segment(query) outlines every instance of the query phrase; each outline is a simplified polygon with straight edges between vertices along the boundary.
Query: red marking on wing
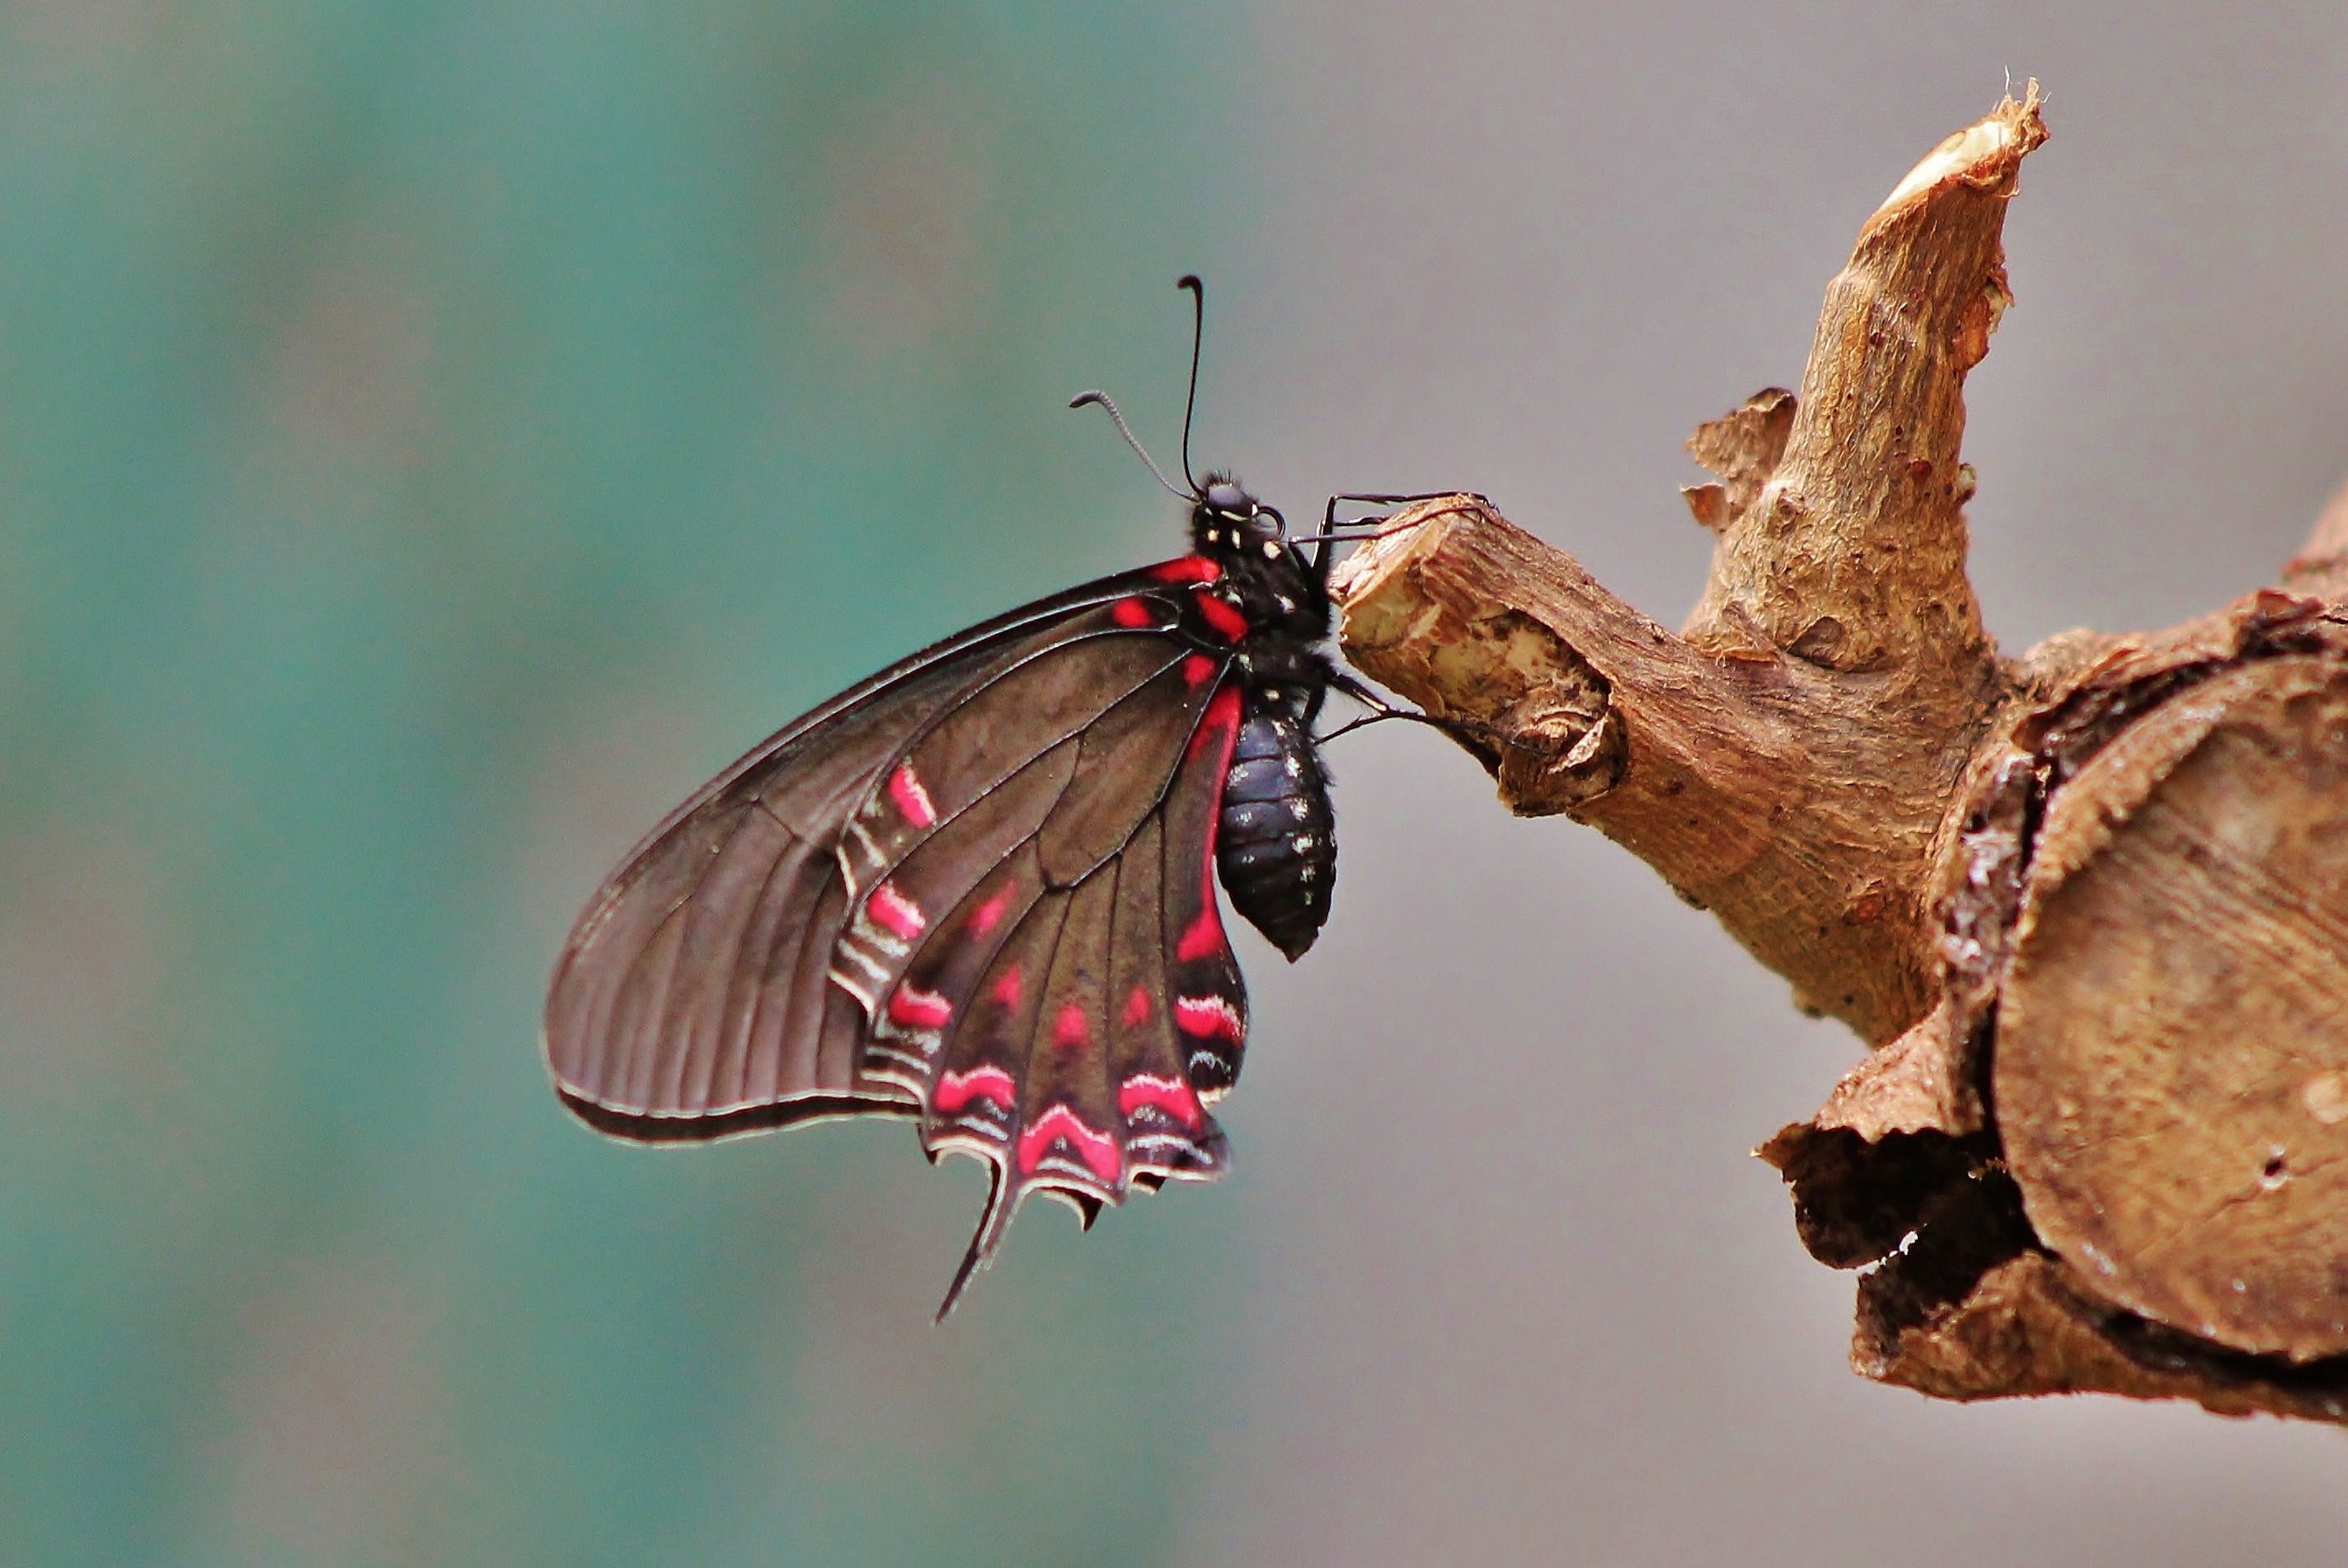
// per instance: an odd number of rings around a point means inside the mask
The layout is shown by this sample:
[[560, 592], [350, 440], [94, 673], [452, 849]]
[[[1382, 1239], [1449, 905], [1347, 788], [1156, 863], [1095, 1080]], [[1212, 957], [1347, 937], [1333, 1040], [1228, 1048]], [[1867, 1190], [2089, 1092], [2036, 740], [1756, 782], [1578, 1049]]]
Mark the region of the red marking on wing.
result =
[[983, 1098], [1008, 1110], [1015, 1102], [1015, 1085], [1010, 1074], [1001, 1067], [981, 1066], [961, 1072], [948, 1071], [940, 1077], [932, 1092], [932, 1102], [939, 1112], [951, 1115], [963, 1109], [973, 1098]]
[[1063, 1006], [1056, 1016], [1054, 1028], [1054, 1043], [1056, 1047], [1063, 1050], [1080, 1049], [1090, 1043], [1089, 1023], [1084, 1007], [1079, 1004], [1072, 1002]]
[[1219, 661], [1202, 654], [1186, 655], [1182, 666], [1182, 675], [1187, 686], [1194, 687], [1210, 678], [1220, 665]]
[[1215, 594], [1201, 591], [1194, 596], [1200, 613], [1212, 629], [1228, 640], [1237, 642], [1249, 633], [1249, 622], [1240, 611]]
[[1230, 684], [1215, 694], [1190, 744], [1189, 754], [1194, 758], [1206, 744], [1218, 747], [1214, 809], [1208, 816], [1204, 838], [1200, 887], [1200, 913], [1178, 941], [1177, 960], [1192, 960], [1228, 952], [1216, 899], [1216, 857], [1223, 794], [1227, 787], [1231, 758], [1235, 748], [1242, 701], [1238, 686]]
[[[1229, 749], [1235, 743], [1241, 699], [1236, 685], [1225, 686], [1211, 698], [1198, 728], [1193, 734], [1186, 753], [1186, 761], [1196, 759], [1210, 745], [1223, 748], [1227, 765]], [[1219, 782], [1217, 789], [1219, 815], [1221, 786]]]
[[905, 1026], [928, 1028], [941, 1028], [952, 1019], [953, 1005], [946, 997], [934, 993], [919, 990], [908, 985], [901, 985], [891, 996], [888, 1008], [888, 1016], [892, 1022]]
[[992, 989], [992, 996], [1006, 1007], [1016, 1007], [1019, 1004], [1024, 991], [1024, 977], [1021, 965], [1014, 962], [1004, 971]]
[[934, 825], [936, 819], [933, 805], [910, 762], [900, 762], [890, 777], [888, 787], [891, 799], [905, 820], [916, 829], [927, 829]]
[[1115, 1187], [1122, 1166], [1117, 1144], [1111, 1137], [1086, 1125], [1066, 1105], [1054, 1105], [1021, 1133], [1017, 1148], [1017, 1163], [1020, 1175], [1031, 1174], [1052, 1142], [1065, 1139], [1076, 1151], [1087, 1168], [1105, 1185]]
[[926, 918], [916, 903], [895, 889], [891, 882], [884, 881], [873, 888], [867, 908], [875, 920], [899, 938], [910, 941], [926, 928]]
[[1146, 1023], [1149, 1017], [1152, 1005], [1150, 994], [1146, 986], [1137, 985], [1128, 995], [1123, 1010], [1123, 1023], [1128, 1028], [1138, 1027]]
[[[1176, 954], [1178, 960], [1189, 961], [1218, 954], [1227, 950], [1227, 941], [1210, 890], [1205, 896], [1205, 906], [1198, 917], [1184, 932], [1178, 942]], [[1210, 841], [1209, 853], [1211, 861], [1212, 847]]]
[[1118, 624], [1129, 628], [1138, 628], [1151, 624], [1157, 618], [1148, 604], [1139, 597], [1128, 597], [1116, 601], [1111, 609], [1112, 617]]
[[1128, 1078], [1119, 1088], [1118, 1108], [1120, 1114], [1129, 1119], [1143, 1107], [1155, 1107], [1191, 1130], [1196, 1131], [1203, 1121], [1203, 1111], [1194, 1091], [1186, 1081], [1144, 1074]]
[[1208, 558], [1193, 554], [1159, 564], [1148, 569], [1148, 575], [1158, 581], [1171, 583], [1211, 583], [1220, 580], [1223, 571], [1219, 562]]
[[982, 935], [988, 934], [999, 923], [1014, 896], [1014, 888], [1006, 886], [985, 901], [973, 912], [968, 923], [972, 934]]
[[1177, 996], [1172, 1004], [1176, 1026], [1184, 1032], [1199, 1038], [1221, 1038], [1236, 1046], [1243, 1039], [1243, 1027], [1238, 1014], [1227, 999], [1219, 995], [1201, 997]]

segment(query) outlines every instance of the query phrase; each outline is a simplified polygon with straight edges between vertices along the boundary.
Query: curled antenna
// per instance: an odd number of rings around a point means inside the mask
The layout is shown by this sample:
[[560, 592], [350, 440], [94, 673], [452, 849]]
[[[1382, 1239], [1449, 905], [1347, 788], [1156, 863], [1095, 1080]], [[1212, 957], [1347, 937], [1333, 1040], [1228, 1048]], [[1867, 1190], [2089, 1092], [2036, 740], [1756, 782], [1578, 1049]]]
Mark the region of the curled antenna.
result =
[[1111, 398], [1100, 389], [1083, 391], [1071, 400], [1069, 406], [1072, 409], [1096, 404], [1105, 409], [1128, 444], [1148, 468], [1160, 484], [1170, 493], [1185, 500], [1197, 500], [1196, 485], [1189, 493], [1173, 486], [1134, 435]]
[[1194, 341], [1181, 443], [1181, 459], [1186, 480], [1191, 485], [1194, 495], [1199, 492], [1199, 486], [1191, 469], [1189, 452], [1189, 438], [1195, 405], [1203, 335], [1203, 282], [1197, 274], [1187, 274], [1178, 281], [1178, 287], [1190, 292], [1194, 298]]

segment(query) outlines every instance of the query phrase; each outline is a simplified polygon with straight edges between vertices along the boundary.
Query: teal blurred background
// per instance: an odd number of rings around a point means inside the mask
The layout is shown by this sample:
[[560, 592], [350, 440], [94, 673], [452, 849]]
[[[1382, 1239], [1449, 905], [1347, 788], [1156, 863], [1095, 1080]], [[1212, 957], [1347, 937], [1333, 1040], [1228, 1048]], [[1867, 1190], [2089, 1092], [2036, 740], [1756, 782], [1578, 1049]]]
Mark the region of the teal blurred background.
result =
[[979, 1189], [967, 1167], [932, 1181], [902, 1139], [825, 1128], [786, 1161], [769, 1140], [675, 1160], [604, 1145], [554, 1110], [533, 1041], [551, 947], [597, 872], [685, 786], [769, 726], [936, 632], [1169, 544], [1120, 451], [1059, 407], [1086, 379], [1109, 378], [1161, 418], [1184, 340], [1171, 280], [1230, 140], [1186, 84], [1209, 67], [1217, 21], [1035, 5], [294, 4], [22, 5], [7, 11], [0, 215], [0, 1547], [10, 1563], [1076, 1562], [1104, 1539], [1165, 1532], [1204, 1451], [1231, 1268], [1186, 1202], [1088, 1250], [1049, 1224], [952, 1339], [928, 1331], [921, 1295], [864, 1295], [857, 1260], [906, 1251], [941, 1288]]
[[1856, 1382], [1840, 1368], [1849, 1284], [1799, 1256], [1775, 1181], [1742, 1151], [1814, 1104], [1853, 1053], [1641, 869], [1586, 833], [1501, 819], [1474, 769], [1422, 737], [1372, 732], [1338, 756], [1347, 882], [1329, 939], [1294, 972], [1251, 949], [1259, 1024], [1231, 1183], [1133, 1204], [1085, 1237], [1046, 1205], [947, 1328], [927, 1323], [983, 1195], [974, 1166], [927, 1170], [901, 1127], [834, 1126], [685, 1153], [607, 1144], [559, 1112], [536, 1055], [542, 981], [578, 903], [645, 825], [765, 730], [914, 645], [1025, 597], [1174, 549], [1179, 514], [1069, 394], [1107, 385], [1157, 446], [1173, 445], [1189, 321], [1172, 278], [1196, 267], [1215, 285], [1200, 445], [1300, 516], [1333, 488], [1480, 487], [1668, 620], [1694, 595], [1705, 546], [1672, 494], [1692, 423], [1799, 370], [1818, 293], [1869, 208], [1931, 143], [1988, 108], [2008, 67], [2048, 77], [2056, 139], [2033, 164], [2010, 243], [2019, 308], [1974, 384], [1977, 566], [2005, 637], [2188, 615], [2270, 574], [2342, 467], [2348, 25], [2328, 6], [1912, 5], [1491, 7], [363, 0], [0, 0], [0, 1563], [20, 1564], [1614, 1563], [1973, 1561], [2333, 1563], [2348, 1520], [2338, 1434], [2097, 1402], [1955, 1409]]

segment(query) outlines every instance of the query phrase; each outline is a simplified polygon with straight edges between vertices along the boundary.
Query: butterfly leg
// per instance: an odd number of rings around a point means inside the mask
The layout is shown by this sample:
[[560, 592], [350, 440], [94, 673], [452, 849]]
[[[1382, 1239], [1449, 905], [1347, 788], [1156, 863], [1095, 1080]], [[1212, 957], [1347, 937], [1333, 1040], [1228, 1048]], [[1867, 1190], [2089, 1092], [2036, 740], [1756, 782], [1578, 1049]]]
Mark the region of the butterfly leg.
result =
[[1339, 501], [1352, 501], [1378, 506], [1399, 506], [1464, 493], [1487, 505], [1488, 499], [1478, 492], [1446, 490], [1411, 494], [1378, 492], [1341, 492], [1329, 497], [1324, 508], [1323, 531], [1293, 542], [1313, 544], [1315, 552], [1309, 563], [1315, 582], [1325, 585], [1333, 564], [1327, 559], [1328, 545], [1334, 542], [1350, 542], [1375, 537], [1391, 518], [1375, 517], [1339, 521], [1334, 514]]
[[1488, 499], [1479, 492], [1447, 490], [1438, 491], [1412, 493], [1357, 492], [1342, 492], [1330, 498], [1331, 511], [1338, 500], [1358, 501], [1367, 504], [1390, 506], [1405, 505], [1465, 493], [1478, 501], [1488, 505]]
[[[1472, 740], [1488, 746], [1497, 744], [1501, 738], [1496, 730], [1477, 721], [1446, 718], [1393, 706], [1357, 678], [1341, 670], [1332, 670], [1327, 686], [1372, 709], [1370, 713], [1343, 724], [1334, 730], [1316, 738], [1322, 745], [1345, 734], [1378, 722], [1396, 719], [1423, 724], [1440, 730], [1457, 739]], [[1320, 705], [1317, 696], [1312, 708], [1316, 715]]]
[[1338, 500], [1351, 498], [1333, 494], [1325, 503], [1323, 530], [1319, 533], [1296, 542], [1312, 543], [1314, 552], [1308, 565], [1315, 585], [1325, 589], [1334, 563], [1329, 555], [1331, 542], [1374, 536], [1375, 531], [1357, 532], [1367, 525], [1381, 523], [1381, 519], [1350, 520], [1341, 523], [1334, 516]]

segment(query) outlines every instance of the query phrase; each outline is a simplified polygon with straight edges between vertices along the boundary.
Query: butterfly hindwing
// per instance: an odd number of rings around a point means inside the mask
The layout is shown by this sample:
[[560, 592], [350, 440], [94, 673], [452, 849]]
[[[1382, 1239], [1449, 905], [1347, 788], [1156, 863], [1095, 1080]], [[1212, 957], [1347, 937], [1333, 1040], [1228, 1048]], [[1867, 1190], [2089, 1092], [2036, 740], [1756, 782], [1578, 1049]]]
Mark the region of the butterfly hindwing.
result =
[[1215, 842], [1223, 789], [1242, 714], [1241, 692], [1234, 685], [1219, 689], [1192, 738], [1165, 801], [1163, 906], [1168, 954], [1168, 1003], [1189, 1081], [1209, 1103], [1231, 1088], [1240, 1070], [1248, 1019], [1244, 985], [1222, 923], [1216, 891]]
[[[942, 1031], [977, 981], [973, 969], [1009, 933], [1006, 917], [1023, 912], [1044, 889], [1033, 841], [1075, 774], [1081, 742], [1072, 737], [1052, 747], [904, 857], [871, 892], [862, 915], [840, 932], [831, 960], [834, 983], [860, 1001], [872, 1019], [876, 1047], [906, 1025]], [[907, 1085], [917, 1093], [926, 1088], [926, 1077]]]
[[1152, 1191], [1170, 1178], [1213, 1179], [1226, 1167], [1225, 1141], [1203, 1104], [1235, 1078], [1245, 1021], [1245, 989], [1223, 936], [1211, 874], [1213, 820], [1241, 707], [1239, 687], [1224, 684], [1199, 693], [1167, 753], [1142, 752], [1159, 786], [1142, 820], [1125, 830], [1117, 851], [1063, 890], [1025, 848], [992, 898], [1003, 899], [1019, 923], [980, 972], [966, 967], [958, 985], [938, 987], [936, 1014], [949, 1019], [923, 1125], [926, 1148], [979, 1156], [994, 1171], [989, 1207], [945, 1303], [949, 1308], [975, 1270], [990, 1261], [1024, 1198], [1037, 1191], [1069, 1201], [1086, 1220], [1137, 1184]]
[[1012, 1157], [1012, 1176], [1023, 1191], [1048, 1192], [1072, 1202], [1088, 1224], [1102, 1204], [1120, 1200], [1126, 1186], [1125, 1155], [1108, 1078], [1107, 1003], [1113, 914], [1118, 900], [1120, 863], [1114, 861], [1095, 870], [1070, 891], [1027, 1046]]
[[1111, 922], [1107, 1067], [1131, 1182], [1153, 1188], [1170, 1179], [1210, 1179], [1221, 1173], [1226, 1155], [1223, 1136], [1203, 1107], [1172, 1019], [1169, 975], [1174, 939], [1169, 934], [1164, 895], [1164, 822], [1162, 809], [1135, 837], [1118, 861], [1119, 894]]
[[1022, 1082], [1027, 1071], [1029, 1047], [1043, 1002], [1045, 985], [1071, 901], [1069, 892], [1043, 888], [1031, 845], [1015, 856], [1007, 885], [1018, 908], [1004, 918], [1002, 934], [983, 965], [976, 967], [969, 995], [957, 1002], [927, 1097], [922, 1131], [924, 1147], [933, 1155], [950, 1151], [972, 1153], [1001, 1170], [1009, 1165], [1009, 1149], [1017, 1130]]
[[[1091, 1204], [1122, 1197], [1126, 1175], [1109, 1058], [1113, 1032], [1107, 997], [1113, 937], [1121, 923], [1151, 955], [1150, 984], [1161, 991], [1165, 965], [1161, 809], [1178, 770], [1213, 767], [1221, 748], [1196, 741], [1206, 716], [1232, 703], [1216, 693], [1225, 662], [1179, 651], [1089, 724], [973, 797], [945, 760], [978, 753], [954, 731], [999, 727], [992, 689], [941, 719], [923, 742], [933, 783], [923, 785], [923, 830], [869, 889], [864, 908], [840, 935], [833, 978], [863, 1000], [874, 1017], [868, 1071], [929, 1101], [925, 1138], [933, 1153], [953, 1149], [1012, 1166], [1009, 1200], [1039, 1184]], [[1169, 1035], [1157, 1066], [1179, 1072]], [[1051, 953], [1030, 950], [1054, 921]]]
[[1064, 883], [1068, 839], [1108, 835], [1117, 842], [1163, 790], [1162, 778], [1109, 777], [1102, 762], [1139, 729], [1146, 751], [1151, 727], [1172, 732], [1158, 741], [1161, 750], [1179, 747], [1192, 720], [1163, 691], [1186, 656], [1170, 638], [1128, 634], [1075, 641], [1026, 663], [940, 717], [895, 758], [850, 820], [839, 858], [852, 893], [850, 922], [840, 937], [832, 974], [875, 1016], [886, 990], [927, 934], [932, 912], [959, 898], [1016, 839], [1041, 830], [1049, 880]]
[[[1071, 624], [1060, 639], [973, 686], [959, 701], [909, 735], [881, 776], [870, 782], [840, 841], [840, 858], [852, 891], [861, 896], [911, 851], [1051, 746], [1072, 737], [1087, 736], [1133, 692], [1180, 656], [1180, 645], [1169, 635], [1136, 634], [1172, 632], [1176, 619], [1169, 608], [1138, 596]], [[1114, 618], [1114, 608], [1134, 604], [1148, 618]]]

